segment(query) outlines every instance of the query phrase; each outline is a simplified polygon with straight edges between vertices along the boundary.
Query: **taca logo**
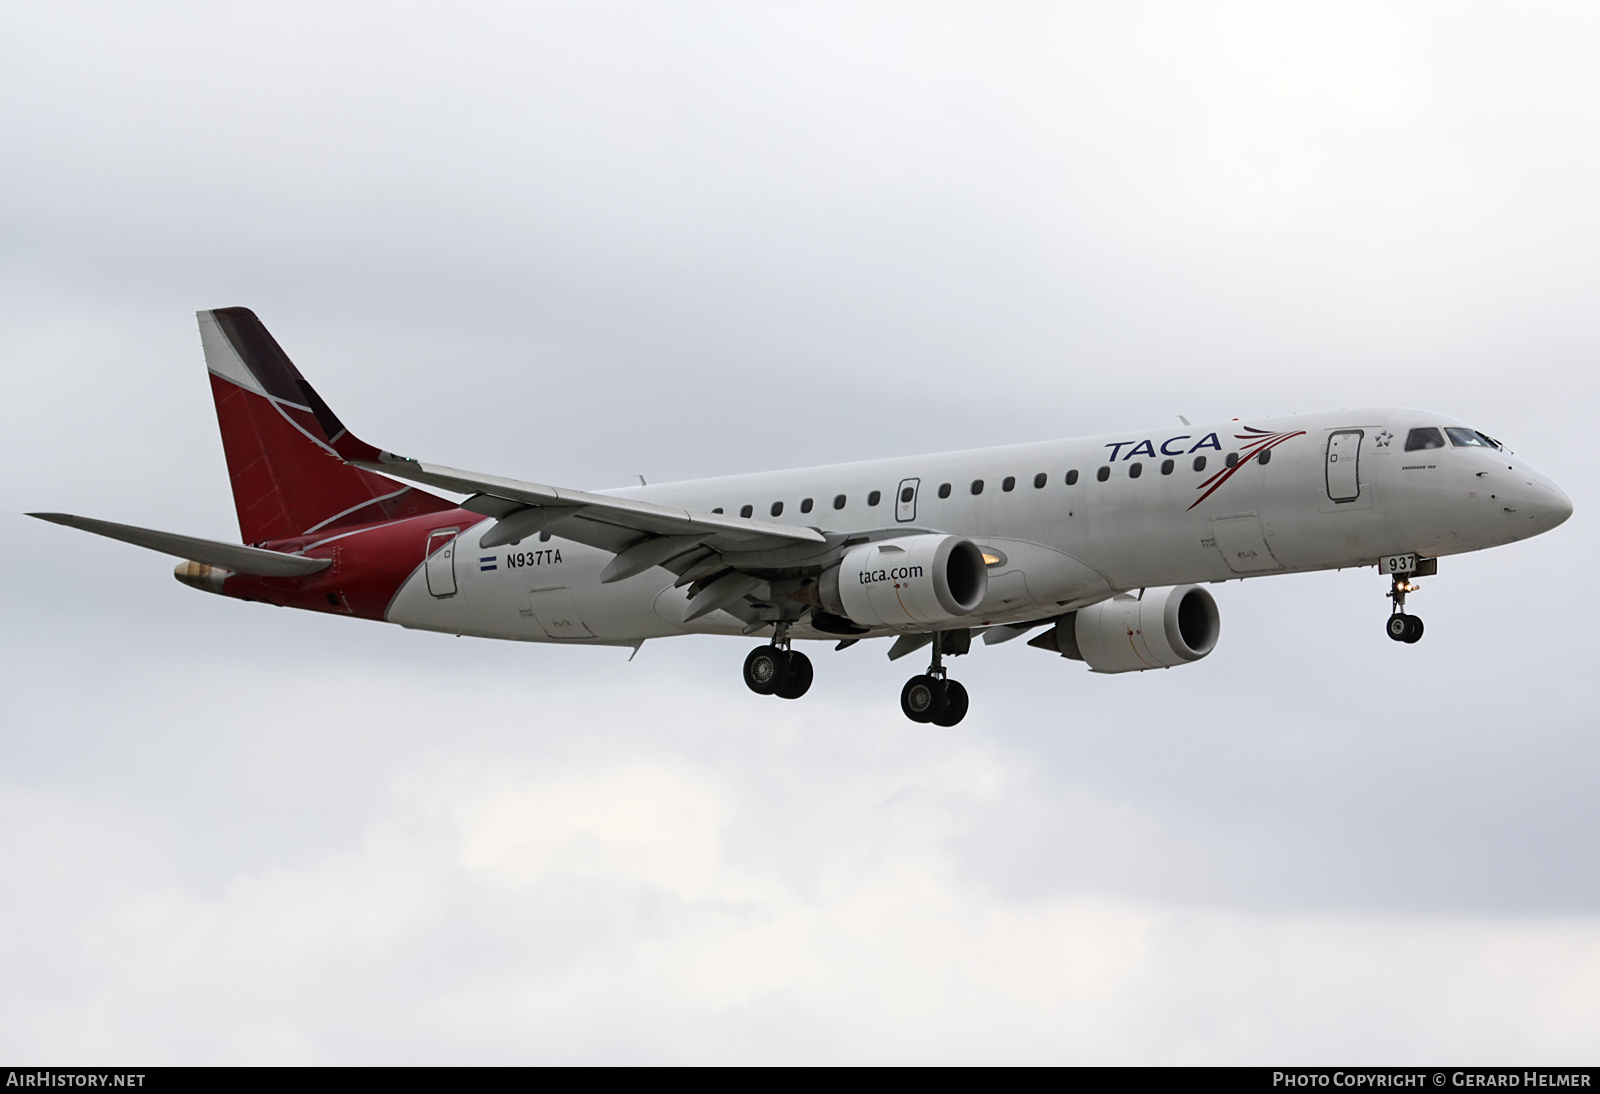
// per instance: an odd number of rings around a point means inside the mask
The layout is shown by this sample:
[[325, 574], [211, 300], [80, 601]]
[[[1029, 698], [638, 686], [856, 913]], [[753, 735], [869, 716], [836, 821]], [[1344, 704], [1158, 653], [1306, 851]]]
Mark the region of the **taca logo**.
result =
[[[1244, 432], [1235, 434], [1234, 438], [1241, 442], [1238, 461], [1225, 466], [1196, 487], [1203, 494], [1188, 507], [1190, 511], [1204, 501], [1249, 463], [1259, 462], [1260, 455], [1295, 437], [1305, 435], [1305, 431], [1274, 432], [1244, 425]], [[1204, 449], [1223, 450], [1218, 434], [1212, 431], [1187, 448], [1180, 443], [1192, 440], [1194, 435], [1179, 435], [1164, 440], [1157, 449], [1152, 439], [1108, 443], [1104, 446], [1112, 449], [1110, 462], [1130, 460], [1141, 454], [1154, 459], [1158, 454], [1171, 457], [1196, 453]], [[1125, 446], [1129, 448], [1125, 455], [1121, 451]]]
[[901, 581], [923, 576], [923, 566], [910, 566], [894, 568], [890, 570], [862, 571], [859, 575], [859, 583], [863, 585], [887, 581]]

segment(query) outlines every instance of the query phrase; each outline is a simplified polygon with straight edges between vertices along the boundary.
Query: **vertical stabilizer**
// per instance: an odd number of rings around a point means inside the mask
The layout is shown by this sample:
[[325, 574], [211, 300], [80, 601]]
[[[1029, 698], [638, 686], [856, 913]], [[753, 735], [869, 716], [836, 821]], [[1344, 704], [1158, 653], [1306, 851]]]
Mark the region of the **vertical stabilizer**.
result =
[[354, 438], [306, 381], [252, 310], [236, 307], [198, 312], [199, 325], [243, 541], [259, 543], [342, 527], [454, 508], [454, 504], [417, 488], [347, 465], [334, 448], [335, 443], [349, 455], [378, 451]]

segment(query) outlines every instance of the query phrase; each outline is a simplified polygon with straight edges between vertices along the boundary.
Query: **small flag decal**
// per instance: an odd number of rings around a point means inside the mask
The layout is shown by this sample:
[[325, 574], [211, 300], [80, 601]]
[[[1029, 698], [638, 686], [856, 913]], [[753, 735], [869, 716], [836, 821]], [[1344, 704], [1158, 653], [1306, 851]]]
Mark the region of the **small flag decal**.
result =
[[492, 571], [497, 569], [497, 556], [480, 556], [480, 571]]

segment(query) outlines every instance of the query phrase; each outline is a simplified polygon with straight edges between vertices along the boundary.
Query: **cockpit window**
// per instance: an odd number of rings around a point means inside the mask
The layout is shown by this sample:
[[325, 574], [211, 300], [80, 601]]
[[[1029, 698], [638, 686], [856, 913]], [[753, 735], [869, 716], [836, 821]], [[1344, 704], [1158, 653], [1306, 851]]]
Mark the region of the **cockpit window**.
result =
[[1410, 430], [1404, 450], [1411, 451], [1433, 449], [1439, 449], [1445, 447], [1445, 440], [1439, 429], [1432, 427], [1423, 427]]
[[1491, 447], [1482, 436], [1475, 431], [1470, 429], [1450, 427], [1445, 430], [1452, 444], [1457, 447]]
[[1505, 447], [1502, 443], [1486, 434], [1479, 431], [1477, 435], [1491, 447], [1498, 450], [1505, 451]]

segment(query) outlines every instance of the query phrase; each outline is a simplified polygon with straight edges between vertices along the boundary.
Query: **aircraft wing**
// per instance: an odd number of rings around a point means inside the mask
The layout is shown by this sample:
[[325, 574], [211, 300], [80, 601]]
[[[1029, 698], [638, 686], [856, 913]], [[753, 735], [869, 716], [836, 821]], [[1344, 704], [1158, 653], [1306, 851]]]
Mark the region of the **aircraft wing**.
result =
[[632, 548], [643, 551], [650, 541], [669, 540], [644, 553], [657, 554], [680, 545], [680, 554], [698, 546], [724, 552], [760, 552], [798, 546], [826, 544], [828, 538], [813, 528], [683, 509], [649, 502], [539, 484], [434, 465], [384, 452], [375, 458], [346, 458], [352, 465], [424, 485], [472, 495], [462, 507], [499, 520], [480, 542], [487, 547], [510, 543], [548, 529], [563, 537], [620, 554]]
[[332, 559], [319, 559], [147, 529], [61, 513], [29, 513], [32, 517], [140, 546], [149, 549], [240, 573], [271, 577], [303, 576], [323, 570], [332, 564]]

